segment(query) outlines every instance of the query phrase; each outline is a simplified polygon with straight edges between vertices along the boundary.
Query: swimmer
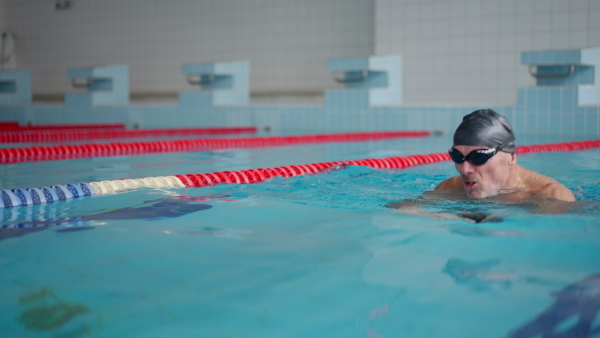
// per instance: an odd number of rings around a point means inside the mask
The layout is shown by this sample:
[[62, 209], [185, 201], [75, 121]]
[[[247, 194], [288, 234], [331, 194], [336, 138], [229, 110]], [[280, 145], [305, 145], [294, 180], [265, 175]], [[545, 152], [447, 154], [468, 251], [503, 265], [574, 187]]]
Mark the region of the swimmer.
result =
[[454, 145], [448, 150], [459, 174], [443, 181], [432, 191], [425, 192], [419, 199], [387, 203], [387, 207], [398, 209], [406, 213], [416, 215], [431, 215], [439, 219], [460, 219], [475, 223], [488, 222], [498, 222], [503, 220], [497, 215], [466, 210], [448, 210], [452, 213], [443, 212], [431, 213], [418, 207], [450, 200], [467, 200], [512, 203], [531, 208], [531, 212], [550, 213], [564, 213], [571, 209], [576, 198], [570, 190], [554, 179], [524, 168], [517, 164], [515, 141], [512, 127], [506, 118], [491, 109], [475, 111], [465, 116], [455, 132], [453, 140]]
[[437, 186], [434, 190], [463, 189], [467, 196], [474, 199], [484, 199], [497, 196], [505, 193], [514, 192], [514, 197], [518, 199], [525, 199], [532, 195], [539, 195], [569, 202], [576, 201], [573, 193], [563, 185], [551, 178], [524, 168], [517, 164], [515, 139], [511, 125], [506, 118], [491, 109], [474, 111], [465, 116], [455, 132], [453, 140], [454, 144], [449, 150], [450, 156], [455, 163], [455, 167], [460, 175], [447, 179]]

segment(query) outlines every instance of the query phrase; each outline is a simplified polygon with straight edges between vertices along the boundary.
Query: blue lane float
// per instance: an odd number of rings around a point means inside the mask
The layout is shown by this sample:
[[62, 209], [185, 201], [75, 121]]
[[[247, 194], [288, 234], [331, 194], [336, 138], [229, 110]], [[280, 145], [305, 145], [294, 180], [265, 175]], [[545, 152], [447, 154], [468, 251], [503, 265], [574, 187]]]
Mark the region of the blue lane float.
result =
[[46, 204], [78, 198], [93, 196], [97, 194], [95, 190], [90, 183], [74, 183], [76, 184], [56, 185], [49, 187], [21, 189], [23, 188], [16, 188], [11, 190], [7, 189], [0, 190], [0, 208], [5, 208]]

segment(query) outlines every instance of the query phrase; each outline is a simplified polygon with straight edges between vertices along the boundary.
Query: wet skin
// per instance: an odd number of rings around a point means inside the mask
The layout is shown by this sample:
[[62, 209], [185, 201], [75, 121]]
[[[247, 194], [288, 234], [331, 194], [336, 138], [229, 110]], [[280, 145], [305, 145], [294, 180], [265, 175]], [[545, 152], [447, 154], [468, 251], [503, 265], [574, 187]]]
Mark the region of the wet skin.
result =
[[[510, 171], [512, 165], [516, 164], [516, 160], [510, 154], [501, 152], [495, 155], [485, 164], [478, 166], [474, 165], [467, 161], [460, 163], [455, 163], [456, 169], [460, 175], [463, 187], [468, 196], [472, 198], [476, 198], [480, 199], [498, 195], [499, 189], [511, 189], [512, 182], [508, 181]], [[452, 147], [457, 150], [464, 156], [475, 150], [488, 148], [484, 148], [473, 146], [459, 146]]]
[[[521, 191], [527, 193], [536, 193], [547, 197], [569, 202], [574, 202], [575, 198], [572, 192], [556, 180], [533, 171], [524, 168], [517, 164], [517, 155], [500, 151], [483, 165], [476, 166], [466, 161], [462, 163], [454, 163], [459, 175], [443, 181], [435, 190], [456, 189], [462, 188], [470, 198], [483, 199], [500, 195], [504, 191]], [[464, 155], [474, 150], [490, 148], [470, 146], [458, 146], [452, 147]]]

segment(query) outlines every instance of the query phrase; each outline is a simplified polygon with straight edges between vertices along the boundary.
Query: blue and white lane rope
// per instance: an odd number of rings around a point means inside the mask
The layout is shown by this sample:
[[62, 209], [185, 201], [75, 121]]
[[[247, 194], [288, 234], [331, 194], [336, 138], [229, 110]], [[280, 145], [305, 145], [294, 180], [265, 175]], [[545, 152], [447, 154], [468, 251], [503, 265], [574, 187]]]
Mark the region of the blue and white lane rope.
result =
[[135, 179], [125, 179], [84, 183], [76, 183], [38, 188], [30, 188], [26, 189], [18, 188], [10, 190], [6, 189], [0, 190], [0, 209], [13, 207], [34, 205], [47, 204], [73, 199], [113, 193], [117, 191], [147, 187], [152, 188], [181, 188], [186, 187], [176, 176], [160, 176], [158, 177], [150, 177]]

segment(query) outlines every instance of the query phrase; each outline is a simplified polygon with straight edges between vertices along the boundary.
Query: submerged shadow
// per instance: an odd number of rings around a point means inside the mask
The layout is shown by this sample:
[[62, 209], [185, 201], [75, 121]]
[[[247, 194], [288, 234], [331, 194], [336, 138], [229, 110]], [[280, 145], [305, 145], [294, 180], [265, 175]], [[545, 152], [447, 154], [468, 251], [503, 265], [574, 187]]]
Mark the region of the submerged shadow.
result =
[[87, 224], [91, 221], [120, 220], [155, 220], [175, 218], [190, 214], [199, 211], [210, 209], [211, 205], [197, 202], [206, 200], [208, 198], [183, 196], [164, 198], [146, 201], [140, 205], [109, 210], [91, 215], [72, 217], [54, 218], [39, 220], [33, 220], [33, 215], [27, 215], [25, 220], [10, 224], [5, 224], [0, 226], [0, 240], [9, 238], [22, 236], [31, 233], [47, 229], [54, 226], [61, 226], [66, 225], [71, 227], [69, 228], [60, 229], [60, 232], [66, 232], [95, 229]]
[[514, 331], [509, 333], [508, 337], [515, 338], [527, 338], [534, 337], [555, 338], [578, 337], [591, 337], [600, 333], [600, 325], [597, 320], [594, 328], [594, 320], [600, 313], [600, 273], [587, 276], [587, 277], [575, 283], [569, 285], [553, 295], [556, 299], [553, 304], [536, 318]]

